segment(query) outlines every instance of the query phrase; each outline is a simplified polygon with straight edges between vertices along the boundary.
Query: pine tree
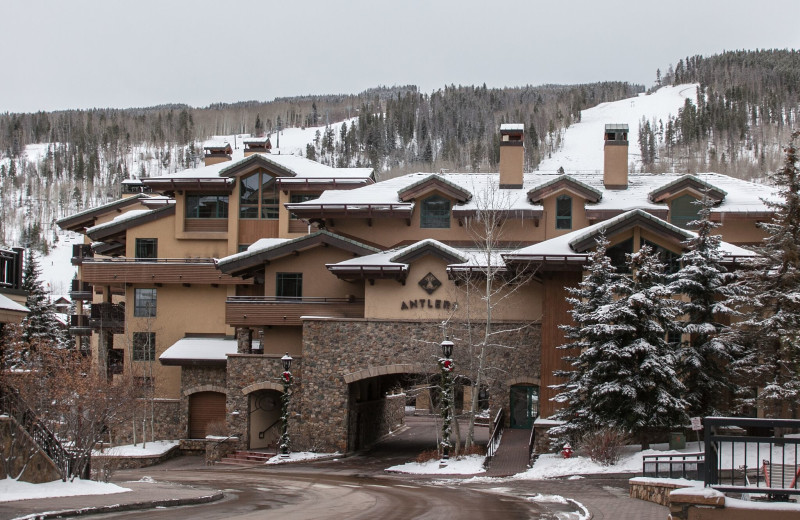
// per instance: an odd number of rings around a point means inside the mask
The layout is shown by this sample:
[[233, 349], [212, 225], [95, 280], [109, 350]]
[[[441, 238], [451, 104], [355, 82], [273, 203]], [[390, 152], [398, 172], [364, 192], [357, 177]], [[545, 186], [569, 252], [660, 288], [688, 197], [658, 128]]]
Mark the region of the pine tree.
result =
[[778, 190], [781, 201], [764, 201], [775, 212], [771, 222], [761, 224], [767, 235], [763, 246], [757, 249], [759, 256], [743, 274], [741, 284], [749, 297], [741, 300], [748, 317], [739, 323], [739, 340], [748, 350], [738, 365], [744, 380], [759, 384], [755, 398], [742, 399], [743, 405], [760, 407], [766, 417], [779, 417], [787, 410], [793, 418], [798, 416], [800, 395], [800, 172], [798, 168], [798, 152], [795, 142], [800, 132], [794, 132], [785, 152], [785, 166], [772, 175], [772, 181]]
[[568, 288], [570, 295], [566, 300], [574, 307], [570, 312], [575, 325], [564, 325], [565, 337], [572, 342], [559, 347], [569, 353], [563, 358], [572, 365], [572, 370], [555, 372], [557, 376], [568, 378], [566, 382], [555, 387], [560, 391], [553, 400], [567, 405], [555, 413], [554, 418], [567, 421], [552, 432], [558, 435], [563, 435], [571, 442], [576, 443], [581, 434], [606, 423], [606, 418], [598, 415], [595, 406], [595, 388], [604, 378], [605, 368], [601, 365], [608, 357], [605, 349], [617, 347], [613, 342], [613, 331], [607, 326], [608, 318], [606, 311], [614, 299], [614, 287], [620, 278], [606, 253], [608, 240], [601, 236], [585, 277], [577, 288]]
[[570, 379], [556, 400], [569, 401], [568, 407], [556, 416], [567, 421], [557, 432], [578, 434], [597, 428], [617, 428], [638, 436], [644, 449], [649, 446], [648, 435], [653, 430], [680, 423], [685, 417], [685, 402], [681, 397], [683, 386], [678, 379], [675, 370], [676, 363], [675, 346], [668, 343], [666, 337], [678, 313], [677, 302], [671, 299], [669, 291], [664, 282], [664, 268], [650, 247], [645, 245], [636, 253], [628, 255], [628, 266], [631, 274], [614, 277], [602, 246], [602, 255], [595, 253], [586, 279], [579, 289], [595, 293], [594, 297], [578, 304], [580, 293], [573, 297], [575, 328], [568, 330], [568, 337], [574, 340], [567, 348], [580, 348], [582, 352], [571, 361], [577, 370], [565, 373]]
[[722, 265], [721, 236], [712, 234], [720, 224], [710, 221], [710, 215], [714, 202], [706, 193], [701, 202], [700, 219], [689, 223], [697, 229], [697, 235], [682, 243], [687, 249], [680, 259], [682, 268], [672, 276], [669, 287], [672, 293], [684, 295], [686, 299], [681, 302], [681, 314], [687, 318], [681, 324], [681, 331], [688, 339], [679, 351], [678, 366], [679, 377], [686, 387], [685, 397], [691, 416], [723, 415], [729, 412], [729, 397], [732, 390], [729, 367], [737, 351], [735, 344], [726, 333], [730, 328], [719, 319], [732, 316], [734, 312], [725, 301], [735, 293], [732, 286], [735, 277]]
[[34, 348], [38, 345], [47, 344], [57, 347], [63, 346], [63, 337], [55, 314], [55, 310], [39, 279], [40, 269], [31, 249], [29, 248], [26, 255], [23, 276], [22, 288], [27, 294], [26, 306], [30, 311], [22, 322], [23, 330], [23, 340], [30, 348]]

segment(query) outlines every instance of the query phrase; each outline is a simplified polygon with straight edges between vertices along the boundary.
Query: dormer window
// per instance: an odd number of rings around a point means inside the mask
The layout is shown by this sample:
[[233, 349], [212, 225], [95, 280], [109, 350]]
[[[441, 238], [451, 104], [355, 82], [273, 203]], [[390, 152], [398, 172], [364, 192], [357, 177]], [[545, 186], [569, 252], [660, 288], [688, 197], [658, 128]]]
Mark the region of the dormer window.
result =
[[245, 219], [260, 219], [275, 220], [279, 218], [279, 193], [277, 189], [274, 177], [265, 172], [258, 172], [241, 179], [240, 186], [240, 218]]
[[450, 228], [450, 214], [451, 204], [449, 200], [438, 195], [434, 195], [423, 200], [421, 205], [420, 224], [420, 228]]
[[555, 225], [556, 229], [572, 229], [572, 197], [565, 195], [557, 196], [556, 203], [556, 220]]
[[697, 203], [695, 198], [689, 195], [683, 195], [673, 199], [670, 205], [670, 223], [681, 228], [686, 229], [690, 228], [689, 223], [699, 219], [699, 213], [701, 206]]

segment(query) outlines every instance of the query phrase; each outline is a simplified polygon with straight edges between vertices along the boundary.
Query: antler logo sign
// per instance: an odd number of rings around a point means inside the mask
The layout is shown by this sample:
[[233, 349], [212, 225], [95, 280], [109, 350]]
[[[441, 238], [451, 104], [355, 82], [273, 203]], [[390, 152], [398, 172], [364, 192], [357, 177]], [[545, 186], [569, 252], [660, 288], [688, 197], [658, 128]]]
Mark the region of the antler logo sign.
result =
[[429, 295], [436, 291], [442, 284], [430, 271], [428, 274], [419, 281], [419, 286], [429, 294]]

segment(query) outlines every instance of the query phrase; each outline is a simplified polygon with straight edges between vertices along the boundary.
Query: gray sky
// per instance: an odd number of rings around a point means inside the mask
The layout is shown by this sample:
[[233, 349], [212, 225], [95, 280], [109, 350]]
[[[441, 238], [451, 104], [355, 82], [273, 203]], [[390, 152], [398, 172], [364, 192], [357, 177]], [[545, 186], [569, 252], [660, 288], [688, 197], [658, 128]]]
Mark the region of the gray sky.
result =
[[194, 1], [142, 0], [123, 2], [108, 0], [1, 0], [0, 58], [4, 70], [0, 79], [0, 112], [26, 112], [72, 108], [148, 106], [165, 103], [186, 103], [193, 106], [306, 94], [355, 93], [374, 86], [416, 84], [426, 93], [450, 84], [484, 84], [493, 87], [620, 80], [652, 85], [657, 67], [663, 70], [683, 56], [708, 55], [731, 49], [800, 48], [800, 2], [796, 0], [677, 0], [653, 2], [646, 0], [579, 0], [484, 2], [470, 0], [322, 1], [314, 0]]

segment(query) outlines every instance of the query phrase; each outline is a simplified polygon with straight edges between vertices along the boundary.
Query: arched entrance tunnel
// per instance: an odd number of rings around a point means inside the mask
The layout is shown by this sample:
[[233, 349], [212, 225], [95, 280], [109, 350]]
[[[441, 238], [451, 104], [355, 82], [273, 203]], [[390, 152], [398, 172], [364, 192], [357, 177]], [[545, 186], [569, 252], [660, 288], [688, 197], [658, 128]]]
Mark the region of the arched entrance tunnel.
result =
[[[393, 373], [361, 379], [348, 384], [348, 452], [379, 451], [382, 457], [388, 453], [414, 458], [423, 451], [436, 450], [441, 433], [441, 423], [439, 414], [440, 382], [438, 374]], [[462, 414], [464, 409], [469, 409], [471, 398], [471, 387], [457, 384], [454, 389], [456, 414], [461, 416], [461, 439], [465, 438], [467, 420]], [[387, 435], [404, 427], [409, 432], [391, 437]], [[481, 440], [485, 435], [480, 431], [475, 440]]]

